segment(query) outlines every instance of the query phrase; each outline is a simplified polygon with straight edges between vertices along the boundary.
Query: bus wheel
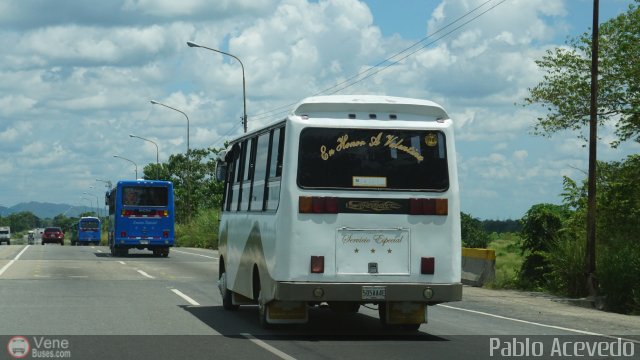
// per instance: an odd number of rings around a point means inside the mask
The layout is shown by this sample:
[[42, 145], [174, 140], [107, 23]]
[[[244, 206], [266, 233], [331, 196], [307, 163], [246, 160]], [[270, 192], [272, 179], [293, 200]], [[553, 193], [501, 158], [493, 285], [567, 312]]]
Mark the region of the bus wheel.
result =
[[162, 250], [161, 253], [162, 257], [166, 257], [164, 258], [168, 257], [169, 253], [169, 249], [167, 248], [166, 248]]
[[357, 313], [360, 307], [360, 304], [356, 302], [347, 302], [342, 301], [338, 302], [329, 302], [329, 306], [331, 310], [337, 313]]
[[110, 248], [111, 255], [115, 257], [116, 255], [117, 257], [117, 253], [115, 247], [115, 246], [111, 245]]
[[380, 303], [378, 306], [379, 319], [381, 324], [384, 328], [389, 329], [393, 328], [395, 327], [387, 323], [386, 317], [387, 313], [387, 304], [385, 303]]
[[401, 327], [403, 330], [412, 331], [418, 331], [420, 327], [421, 324], [419, 323], [417, 324], [402, 324]]
[[263, 303], [261, 299], [262, 299], [261, 293], [260, 291], [258, 298], [259, 318], [260, 324], [263, 329], [268, 329], [272, 328], [272, 324], [270, 324], [267, 320], [268, 309], [267, 308], [267, 304]]
[[226, 272], [223, 272], [220, 277], [219, 282], [219, 287], [222, 299], [223, 304], [223, 308], [226, 310], [233, 311], [238, 309], [240, 305], [234, 305], [232, 301], [232, 292], [227, 287], [227, 281]]

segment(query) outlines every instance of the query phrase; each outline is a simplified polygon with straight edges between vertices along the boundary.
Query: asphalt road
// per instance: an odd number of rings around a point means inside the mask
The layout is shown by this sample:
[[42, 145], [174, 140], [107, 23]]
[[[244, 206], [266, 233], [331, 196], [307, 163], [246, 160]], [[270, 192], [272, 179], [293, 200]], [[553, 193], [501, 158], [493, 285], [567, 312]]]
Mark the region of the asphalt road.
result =
[[[357, 314], [338, 315], [326, 308], [311, 309], [309, 324], [277, 327], [266, 330], [259, 326], [257, 306], [245, 306], [234, 312], [225, 311], [216, 285], [218, 255], [216, 251], [188, 248], [173, 248], [168, 258], [155, 258], [150, 252], [133, 250], [128, 257], [112, 257], [106, 247], [74, 247], [49, 244], [0, 246], [0, 358], [12, 358], [8, 351], [11, 346], [23, 346], [23, 340], [12, 338], [21, 335], [29, 344], [30, 358], [47, 358], [136, 359], [456, 359], [521, 358], [529, 351], [527, 358], [560, 358], [585, 354], [592, 348], [601, 351], [600, 358], [611, 358], [613, 348], [622, 347], [619, 358], [640, 358], [640, 318], [607, 313], [565, 304], [546, 296], [510, 291], [497, 291], [465, 287], [463, 301], [429, 307], [429, 324], [423, 324], [418, 332], [382, 329], [375, 310], [362, 307]], [[632, 357], [625, 356], [622, 350], [633, 351]]]

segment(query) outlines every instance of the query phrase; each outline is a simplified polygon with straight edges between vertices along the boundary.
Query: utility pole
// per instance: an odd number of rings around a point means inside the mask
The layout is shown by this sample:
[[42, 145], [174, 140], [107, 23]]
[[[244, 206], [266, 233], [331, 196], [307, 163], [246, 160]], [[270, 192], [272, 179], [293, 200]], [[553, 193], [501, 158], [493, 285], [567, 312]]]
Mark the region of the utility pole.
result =
[[589, 292], [589, 297], [594, 298], [597, 294], [596, 261], [596, 168], [597, 128], [597, 115], [598, 107], [597, 103], [598, 83], [598, 28], [599, 0], [594, 0], [593, 8], [593, 12], [591, 68], [591, 87], [590, 120], [589, 157], [588, 192], [587, 223], [586, 266], [586, 276], [587, 288]]

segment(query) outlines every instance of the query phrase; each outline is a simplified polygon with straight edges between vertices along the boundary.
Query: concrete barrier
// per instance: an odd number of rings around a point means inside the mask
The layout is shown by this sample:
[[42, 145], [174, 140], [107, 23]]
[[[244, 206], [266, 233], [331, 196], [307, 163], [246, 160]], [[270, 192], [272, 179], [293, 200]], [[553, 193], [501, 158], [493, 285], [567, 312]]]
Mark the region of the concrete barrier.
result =
[[476, 286], [480, 286], [495, 279], [495, 250], [490, 249], [468, 248], [462, 248], [462, 283], [467, 285]]

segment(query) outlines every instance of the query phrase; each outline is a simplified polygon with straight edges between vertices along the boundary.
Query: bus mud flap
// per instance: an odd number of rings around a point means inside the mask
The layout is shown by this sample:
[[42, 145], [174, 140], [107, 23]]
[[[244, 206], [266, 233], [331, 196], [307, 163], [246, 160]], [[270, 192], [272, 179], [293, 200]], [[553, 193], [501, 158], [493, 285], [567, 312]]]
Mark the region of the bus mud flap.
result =
[[308, 310], [306, 302], [277, 301], [273, 301], [265, 305], [267, 308], [267, 322], [273, 324], [281, 324], [304, 323], [308, 323]]
[[427, 323], [427, 306], [425, 303], [413, 302], [386, 302], [388, 303], [378, 305], [387, 307], [386, 316], [386, 324], [412, 324]]

